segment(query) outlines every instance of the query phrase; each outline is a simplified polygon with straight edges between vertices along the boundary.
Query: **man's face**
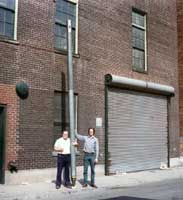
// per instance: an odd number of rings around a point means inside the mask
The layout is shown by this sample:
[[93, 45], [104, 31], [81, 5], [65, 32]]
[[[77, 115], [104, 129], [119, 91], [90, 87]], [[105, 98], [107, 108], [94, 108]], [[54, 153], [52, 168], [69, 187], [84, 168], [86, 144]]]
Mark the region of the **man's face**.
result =
[[64, 131], [63, 134], [63, 139], [65, 139], [65, 141], [68, 137], [68, 131]]
[[93, 129], [89, 129], [89, 136], [93, 136], [94, 134], [94, 133]]

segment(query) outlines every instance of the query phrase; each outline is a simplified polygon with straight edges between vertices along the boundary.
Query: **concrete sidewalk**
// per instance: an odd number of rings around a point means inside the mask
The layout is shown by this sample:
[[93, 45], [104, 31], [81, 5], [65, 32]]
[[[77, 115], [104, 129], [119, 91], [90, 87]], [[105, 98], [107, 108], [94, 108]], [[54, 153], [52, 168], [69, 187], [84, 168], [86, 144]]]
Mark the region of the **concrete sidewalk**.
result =
[[[54, 195], [65, 196], [75, 194], [81, 192], [87, 192], [91, 190], [96, 190], [90, 187], [90, 186], [86, 188], [82, 188], [81, 181], [82, 183], [82, 174], [79, 174], [77, 183], [75, 188], [69, 189], [62, 187], [58, 190], [55, 189], [55, 185], [52, 179], [43, 182], [35, 183], [24, 183], [17, 185], [0, 185], [0, 200], [9, 199], [15, 200], [42, 199], [48, 199]], [[175, 168], [171, 168], [162, 170], [154, 170], [138, 172], [134, 173], [120, 174], [112, 176], [105, 176], [101, 173], [97, 172], [96, 183], [99, 188], [97, 190], [107, 189], [112, 188], [123, 188], [141, 185], [169, 180], [178, 179], [183, 179], [183, 167], [179, 167]]]

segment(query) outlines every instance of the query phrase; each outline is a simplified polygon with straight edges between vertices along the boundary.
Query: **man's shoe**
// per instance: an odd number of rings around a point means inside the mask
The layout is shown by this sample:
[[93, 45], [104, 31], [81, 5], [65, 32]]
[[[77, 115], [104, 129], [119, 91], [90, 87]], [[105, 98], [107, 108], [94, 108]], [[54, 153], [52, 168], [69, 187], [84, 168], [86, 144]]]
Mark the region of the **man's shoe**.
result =
[[83, 184], [82, 188], [83, 186], [83, 188], [87, 187], [87, 184]]
[[65, 187], [69, 189], [72, 189], [72, 186], [66, 185]]
[[56, 185], [56, 189], [59, 189], [61, 187], [58, 185]]
[[69, 182], [68, 182], [64, 184], [66, 185], [64, 186], [71, 186], [73, 185]]
[[92, 187], [97, 189], [98, 188], [95, 184], [91, 184], [91, 188]]
[[71, 189], [72, 189], [72, 187], [71, 183], [67, 183], [69, 184], [65, 184], [65, 187]]

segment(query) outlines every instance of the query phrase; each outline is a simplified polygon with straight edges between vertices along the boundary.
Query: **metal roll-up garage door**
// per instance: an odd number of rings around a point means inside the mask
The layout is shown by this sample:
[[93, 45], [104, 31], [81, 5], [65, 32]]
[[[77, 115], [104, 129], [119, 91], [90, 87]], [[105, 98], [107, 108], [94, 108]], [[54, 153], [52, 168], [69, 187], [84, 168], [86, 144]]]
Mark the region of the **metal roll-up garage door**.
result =
[[159, 95], [156, 95], [145, 93], [120, 89], [114, 88], [108, 88], [108, 93], [107, 97], [108, 105], [108, 160], [110, 160], [108, 168], [109, 173], [125, 172], [143, 170], [159, 168], [163, 164], [168, 164], [168, 150], [167, 105], [167, 97]]

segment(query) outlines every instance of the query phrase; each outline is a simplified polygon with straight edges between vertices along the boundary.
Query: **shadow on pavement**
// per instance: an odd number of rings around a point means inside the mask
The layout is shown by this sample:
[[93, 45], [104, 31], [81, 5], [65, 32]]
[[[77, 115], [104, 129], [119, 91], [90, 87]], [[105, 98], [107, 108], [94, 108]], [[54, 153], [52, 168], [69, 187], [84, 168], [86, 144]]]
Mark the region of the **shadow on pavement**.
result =
[[143, 198], [133, 197], [125, 196], [122, 196], [118, 197], [113, 198], [115, 197], [112, 198], [102, 199], [100, 200], [153, 200], [151, 199]]
[[80, 180], [76, 180], [82, 185], [84, 184], [84, 180], [82, 179], [78, 179]]

